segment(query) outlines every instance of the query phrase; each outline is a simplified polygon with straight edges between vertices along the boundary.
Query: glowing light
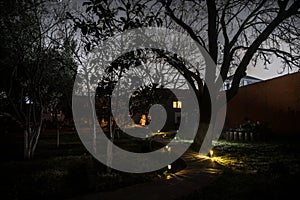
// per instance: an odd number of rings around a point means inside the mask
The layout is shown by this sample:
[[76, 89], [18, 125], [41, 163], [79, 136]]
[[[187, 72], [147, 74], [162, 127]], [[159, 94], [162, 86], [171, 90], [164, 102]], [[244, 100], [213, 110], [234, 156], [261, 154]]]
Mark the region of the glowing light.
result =
[[177, 102], [175, 101], [173, 101], [173, 108], [177, 108]]
[[147, 125], [146, 124], [146, 116], [147, 115], [143, 114], [140, 120], [140, 124], [143, 126]]
[[173, 101], [173, 108], [182, 108], [182, 102], [180, 101]]
[[167, 144], [165, 147], [165, 149], [169, 152], [171, 152], [171, 146], [170, 148]]
[[210, 150], [209, 155], [210, 153], [210, 157], [212, 157], [214, 152], [212, 151], [214, 150]]
[[170, 170], [171, 169], [171, 165], [168, 165], [168, 169]]
[[182, 102], [180, 101], [177, 102], [177, 107], [180, 108], [182, 108]]

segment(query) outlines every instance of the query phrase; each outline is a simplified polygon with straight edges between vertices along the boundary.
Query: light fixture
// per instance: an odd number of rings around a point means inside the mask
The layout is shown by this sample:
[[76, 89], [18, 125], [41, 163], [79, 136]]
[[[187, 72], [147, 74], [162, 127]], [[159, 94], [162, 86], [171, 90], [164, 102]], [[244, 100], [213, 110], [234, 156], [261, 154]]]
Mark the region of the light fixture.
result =
[[210, 153], [210, 157], [212, 157], [214, 152], [212, 151], [214, 150], [210, 150], [209, 155]]

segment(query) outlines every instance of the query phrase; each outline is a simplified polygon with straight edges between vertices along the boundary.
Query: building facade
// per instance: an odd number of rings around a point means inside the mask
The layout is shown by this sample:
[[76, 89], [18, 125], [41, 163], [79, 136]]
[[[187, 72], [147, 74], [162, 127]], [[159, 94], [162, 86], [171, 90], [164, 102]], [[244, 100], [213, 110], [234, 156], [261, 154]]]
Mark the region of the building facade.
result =
[[300, 72], [283, 76], [249, 85], [239, 88], [238, 94], [227, 104], [227, 113], [225, 125], [225, 128], [237, 127], [242, 124], [248, 121], [262, 123], [269, 127], [272, 132], [278, 134], [300, 134], [300, 94], [299, 96], [300, 88]]

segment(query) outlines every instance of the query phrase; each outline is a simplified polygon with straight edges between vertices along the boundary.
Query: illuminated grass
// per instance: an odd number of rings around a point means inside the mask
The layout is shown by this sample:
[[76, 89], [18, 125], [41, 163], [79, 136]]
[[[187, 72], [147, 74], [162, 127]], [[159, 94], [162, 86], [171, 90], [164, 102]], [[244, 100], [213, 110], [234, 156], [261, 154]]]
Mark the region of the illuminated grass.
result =
[[214, 155], [213, 159], [217, 162], [231, 169], [241, 171], [252, 173], [267, 173], [273, 170], [282, 171], [280, 172], [284, 173], [294, 174], [299, 172], [300, 160], [299, 162], [300, 151], [298, 145], [292, 143], [288, 144], [284, 143], [281, 144], [277, 143], [233, 143], [222, 141], [218, 141], [220, 142], [216, 142], [214, 149]]

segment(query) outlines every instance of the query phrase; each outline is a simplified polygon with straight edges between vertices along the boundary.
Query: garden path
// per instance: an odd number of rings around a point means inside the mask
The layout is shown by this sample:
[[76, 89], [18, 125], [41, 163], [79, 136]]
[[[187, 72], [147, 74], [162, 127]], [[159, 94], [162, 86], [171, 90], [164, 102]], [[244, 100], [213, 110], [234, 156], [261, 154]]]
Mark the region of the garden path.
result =
[[222, 166], [218, 164], [212, 160], [208, 157], [204, 156], [200, 156], [198, 153], [190, 151], [185, 152], [181, 157], [186, 163], [187, 167], [184, 169], [162, 180], [144, 183], [118, 189], [113, 191], [96, 193], [76, 198], [76, 200], [112, 200], [116, 199], [129, 200], [162, 200], [177, 199], [180, 197], [185, 196], [200, 188], [205, 186], [212, 182], [218, 175], [222, 173]]

